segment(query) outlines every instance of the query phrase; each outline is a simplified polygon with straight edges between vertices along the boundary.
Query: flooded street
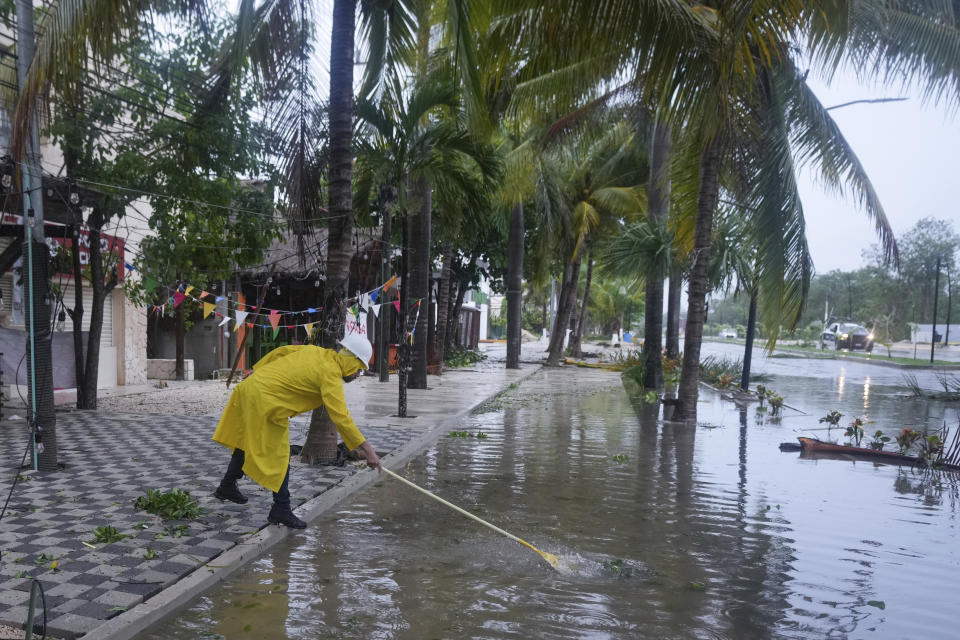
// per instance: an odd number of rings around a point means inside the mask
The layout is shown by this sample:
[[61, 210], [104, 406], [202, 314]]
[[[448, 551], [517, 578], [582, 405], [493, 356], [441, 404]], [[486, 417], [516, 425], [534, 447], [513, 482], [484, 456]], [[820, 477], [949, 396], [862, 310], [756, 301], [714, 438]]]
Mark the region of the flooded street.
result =
[[956, 537], [960, 477], [858, 461], [805, 459], [776, 447], [801, 435], [824, 435], [816, 420], [830, 409], [869, 419], [868, 432], [957, 425], [957, 409], [937, 402], [908, 399], [895, 386], [901, 371], [838, 361], [763, 359], [756, 365], [790, 407], [779, 421], [702, 390], [698, 426], [658, 422], [656, 405], [632, 404], [615, 374], [583, 369], [541, 370], [456, 428], [487, 437], [447, 437], [395, 472], [544, 550], [559, 555], [568, 571], [556, 572], [530, 550], [385, 476], [344, 506], [320, 518], [141, 638], [155, 640], [199, 638], [539, 638], [955, 638], [956, 576], [960, 566]]

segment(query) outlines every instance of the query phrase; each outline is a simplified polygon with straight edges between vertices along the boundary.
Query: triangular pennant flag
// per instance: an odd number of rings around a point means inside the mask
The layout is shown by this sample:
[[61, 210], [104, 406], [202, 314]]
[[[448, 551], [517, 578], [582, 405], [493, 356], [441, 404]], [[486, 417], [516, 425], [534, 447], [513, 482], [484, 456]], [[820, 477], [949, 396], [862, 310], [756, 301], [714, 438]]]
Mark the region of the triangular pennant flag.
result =
[[234, 328], [235, 332], [241, 325], [243, 325], [246, 318], [249, 312], [237, 310], [236, 313], [236, 323]]
[[418, 299], [414, 302], [413, 307], [415, 308], [420, 306], [422, 299], [423, 298], [419, 299]]
[[215, 308], [216, 306], [215, 304], [207, 302], [203, 302], [203, 318], [206, 319]]
[[202, 298], [204, 298], [211, 294], [209, 294], [207, 291], [202, 291], [199, 297]]
[[189, 295], [192, 290], [196, 287], [192, 286], [188, 286], [185, 291], [184, 293], [187, 295]]
[[147, 276], [144, 280], [144, 284], [146, 292], [152, 292], [159, 285], [158, 281]]
[[215, 301], [216, 302], [220, 302], [224, 300], [225, 299], [224, 296], [216, 296]]
[[400, 301], [398, 300], [396, 300], [392, 302], [397, 312], [400, 313]]
[[174, 308], [178, 307], [183, 301], [187, 296], [179, 291], [175, 292], [173, 297], [174, 301]]
[[381, 306], [380, 304], [372, 304], [369, 308], [373, 313], [375, 317], [378, 317], [379, 311], [379, 310]]
[[275, 310], [271, 310], [269, 318], [270, 324], [274, 330], [274, 337], [276, 337], [278, 330], [279, 322], [281, 317], [279, 313]]
[[350, 311], [355, 318], [359, 318], [359, 310], [357, 305], [353, 305], [352, 307], [351, 305]]
[[381, 287], [384, 292], [388, 291], [398, 278], [397, 276], [393, 276]]
[[253, 324], [255, 323], [246, 323], [245, 327], [246, 326], [249, 329], [253, 329], [255, 325]]
[[228, 323], [230, 319], [229, 315], [224, 315], [222, 321], [217, 325], [222, 327], [222, 326]]
[[306, 331], [308, 341], [312, 336], [312, 331], [315, 323], [310, 322], [312, 323], [307, 323], [303, 325]]
[[125, 268], [129, 271], [135, 271], [135, 267], [131, 264], [127, 262], [124, 262], [124, 264]]
[[305, 311], [308, 313], [315, 313], [317, 310], [314, 308], [309, 308]]
[[379, 295], [379, 290], [375, 290], [371, 292], [370, 291], [369, 298], [371, 303], [376, 302], [377, 299]]

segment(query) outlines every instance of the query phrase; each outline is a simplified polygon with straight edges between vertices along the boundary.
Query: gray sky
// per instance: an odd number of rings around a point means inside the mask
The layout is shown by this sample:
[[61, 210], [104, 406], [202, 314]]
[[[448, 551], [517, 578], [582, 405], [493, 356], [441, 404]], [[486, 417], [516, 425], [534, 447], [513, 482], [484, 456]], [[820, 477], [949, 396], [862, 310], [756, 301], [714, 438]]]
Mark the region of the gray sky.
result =
[[[858, 104], [830, 112], [866, 169], [876, 189], [897, 238], [909, 229], [918, 220], [927, 216], [952, 220], [956, 230], [960, 231], [960, 201], [955, 190], [960, 177], [957, 155], [960, 148], [960, 113], [951, 119], [945, 107], [923, 106], [918, 93], [862, 86], [848, 76], [838, 76], [829, 87], [811, 75], [809, 83], [826, 107], [858, 99], [909, 96], [909, 101], [890, 103]], [[807, 226], [807, 237], [817, 273], [825, 273], [834, 269], [851, 270], [863, 266], [861, 252], [877, 241], [873, 224], [851, 199], [827, 193], [807, 174], [800, 184]]]

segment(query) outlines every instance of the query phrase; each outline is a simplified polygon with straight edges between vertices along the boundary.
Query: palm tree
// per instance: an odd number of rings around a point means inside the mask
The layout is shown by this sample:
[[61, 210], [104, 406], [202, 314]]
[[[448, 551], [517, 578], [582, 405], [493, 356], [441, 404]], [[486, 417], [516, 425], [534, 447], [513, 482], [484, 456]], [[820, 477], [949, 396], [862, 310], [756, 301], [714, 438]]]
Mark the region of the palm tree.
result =
[[589, 235], [598, 228], [603, 220], [633, 219], [646, 208], [645, 193], [635, 185], [642, 182], [638, 171], [642, 165], [638, 157], [633, 128], [627, 122], [621, 122], [596, 135], [586, 131], [565, 140], [549, 153], [548, 160], [552, 165], [544, 177], [550, 177], [540, 189], [552, 193], [547, 197], [540, 197], [538, 204], [539, 230], [534, 251], [535, 268], [542, 270], [559, 255], [562, 271], [559, 305], [548, 349], [547, 365], [556, 367], [562, 355], [567, 326], [575, 308], [583, 246]]
[[[847, 55], [860, 64], [856, 67], [866, 75], [916, 78], [924, 84], [930, 98], [957, 104], [957, 59], [949, 43], [957, 39], [956, 18], [946, 4], [856, 0], [834, 3], [799, 2], [705, 3], [694, 5], [655, 2], [641, 3], [562, 1], [552, 6], [556, 19], [537, 10], [536, 2], [512, 2], [504, 30], [524, 43], [538, 57], [544, 85], [530, 93], [574, 100], [602, 92], [603, 82], [632, 78], [637, 89], [651, 100], [677, 130], [684, 130], [694, 151], [682, 189], [696, 202], [688, 316], [685, 345], [685, 376], [680, 390], [681, 413], [695, 413], [697, 363], [703, 322], [713, 222], [719, 195], [721, 164], [731, 162], [735, 139], [759, 130], [750, 116], [750, 98], [757, 90], [757, 70], [790, 58], [783, 44], [805, 38], [817, 64], [830, 71]], [[847, 149], [833, 140], [822, 149], [800, 151], [796, 159], [820, 164], [832, 185], [855, 180], [857, 163], [841, 162], [842, 170], [831, 174], [822, 155], [835, 159]], [[862, 182], [851, 186], [874, 218], [888, 252], [893, 255], [896, 249]], [[803, 288], [789, 285], [788, 297], [795, 300]], [[836, 127], [820, 118], [821, 132]], [[582, 29], [589, 24], [590, 37], [583, 37]], [[559, 52], [551, 43], [563, 43]]]

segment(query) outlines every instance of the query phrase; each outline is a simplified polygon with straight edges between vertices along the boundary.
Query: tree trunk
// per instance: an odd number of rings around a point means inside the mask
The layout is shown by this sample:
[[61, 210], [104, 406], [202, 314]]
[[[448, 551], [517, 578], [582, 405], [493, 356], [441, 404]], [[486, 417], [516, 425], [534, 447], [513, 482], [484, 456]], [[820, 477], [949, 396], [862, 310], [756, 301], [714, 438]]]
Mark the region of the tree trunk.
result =
[[524, 245], [524, 215], [522, 203], [518, 202], [512, 207], [508, 244], [508, 268], [506, 297], [507, 301], [507, 345], [506, 368], [518, 370], [522, 346], [522, 288]]
[[680, 329], [680, 313], [682, 294], [682, 283], [683, 279], [682, 270], [677, 266], [672, 266], [670, 274], [668, 292], [667, 315], [666, 345], [666, 355], [671, 358], [677, 358], [680, 353], [679, 341]]
[[582, 342], [587, 313], [591, 283], [592, 279], [593, 263], [592, 257], [588, 255], [588, 265], [584, 291], [575, 336], [570, 350], [573, 357], [582, 358]]
[[695, 420], [697, 411], [700, 354], [705, 313], [706, 296], [708, 288], [708, 269], [712, 244], [713, 223], [718, 199], [718, 172], [721, 155], [719, 141], [715, 138], [708, 143], [700, 158], [699, 186], [694, 236], [693, 262], [689, 279], [689, 298], [682, 369], [678, 390], [677, 405], [674, 414], [674, 418]]
[[185, 378], [185, 300], [175, 307], [175, 379], [182, 382]]
[[[349, 282], [349, 266], [353, 251], [351, 240], [353, 226], [352, 187], [353, 79], [355, 18], [356, 0], [334, 0], [331, 37], [329, 120], [329, 214], [325, 295], [321, 329], [322, 346], [330, 348], [343, 336], [345, 311], [343, 304]], [[301, 454], [302, 461], [313, 464], [336, 462], [337, 432], [326, 411], [316, 410], [312, 414], [309, 432]]]
[[109, 294], [116, 285], [116, 277], [112, 276], [109, 283], [104, 282], [103, 258], [100, 248], [101, 230], [105, 221], [102, 213], [95, 209], [88, 220], [89, 238], [89, 263], [92, 294], [90, 322], [87, 343], [83, 387], [77, 389], [78, 396], [83, 393], [85, 409], [97, 409], [97, 391], [99, 356], [105, 302]]
[[561, 303], [559, 307], [546, 363], [547, 366], [558, 366], [563, 353], [564, 339], [570, 320], [571, 315], [576, 305], [577, 288], [581, 258], [577, 259], [565, 267], [565, 281], [561, 287]]
[[740, 388], [745, 391], [749, 389], [752, 358], [752, 353], [756, 323], [757, 307], [758, 299], [756, 286], [751, 291], [746, 332], [745, 349], [743, 359], [743, 368], [741, 378]]
[[438, 289], [437, 312], [437, 328], [435, 349], [441, 366], [444, 361], [446, 342], [451, 296], [452, 264], [454, 249], [452, 243], [445, 241], [443, 245], [441, 275]]
[[412, 252], [410, 270], [410, 286], [411, 306], [420, 300], [420, 305], [411, 309], [411, 329], [413, 333], [413, 342], [411, 356], [411, 369], [407, 388], [427, 389], [427, 367], [428, 321], [431, 271], [430, 266], [432, 195], [431, 188], [425, 177], [421, 176], [416, 183], [416, 189], [419, 202], [419, 211], [411, 220]]
[[82, 288], [83, 276], [79, 250], [79, 226], [71, 226], [72, 247], [71, 251], [73, 271], [75, 300], [73, 309], [69, 313], [72, 322], [73, 330], [76, 397], [76, 403], [77, 409], [87, 409], [86, 402], [86, 395], [81, 391], [84, 387], [85, 370], [84, 361], [84, 350], [82, 330], [82, 321], [84, 313]]
[[447, 335], [447, 345], [444, 353], [449, 353], [453, 344], [456, 339], [460, 313], [466, 293], [469, 288], [470, 282], [470, 273], [479, 257], [475, 251], [458, 279], [457, 284], [457, 295], [448, 320]]
[[[662, 346], [664, 286], [664, 273], [657, 265], [651, 264], [645, 275], [644, 345], [643, 349], [644, 371], [644, 387], [658, 389], [663, 387], [662, 366]], [[670, 204], [670, 166], [671, 134], [669, 126], [658, 119], [655, 125], [653, 139], [651, 145], [648, 190], [648, 210], [650, 223], [662, 229], [665, 226]]]

